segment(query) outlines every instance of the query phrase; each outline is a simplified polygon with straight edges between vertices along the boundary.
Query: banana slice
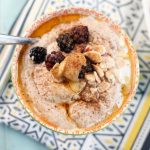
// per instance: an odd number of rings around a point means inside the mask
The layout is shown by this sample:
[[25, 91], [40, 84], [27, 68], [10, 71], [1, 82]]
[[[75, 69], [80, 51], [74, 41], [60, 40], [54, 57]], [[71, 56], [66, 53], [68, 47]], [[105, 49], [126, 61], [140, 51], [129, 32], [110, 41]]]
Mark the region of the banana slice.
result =
[[85, 66], [86, 64], [86, 59], [83, 54], [79, 53], [73, 53], [69, 55], [64, 59], [64, 69], [63, 76], [69, 80], [72, 81], [79, 81], [78, 77], [79, 73], [81, 70], [82, 66]]
[[55, 80], [53, 81], [59, 82], [63, 81], [63, 78], [65, 78], [69, 80], [70, 81], [76, 82], [79, 81], [78, 77], [81, 70], [82, 66], [85, 66], [86, 64], [86, 59], [84, 55], [80, 53], [71, 53], [73, 54], [69, 54], [59, 65], [59, 63], [55, 64], [51, 70], [51, 73]]
[[63, 80], [62, 76], [63, 78], [64, 65], [66, 64], [62, 63], [63, 64], [56, 63], [51, 70], [52, 71], [50, 71], [53, 77], [55, 82], [62, 82]]

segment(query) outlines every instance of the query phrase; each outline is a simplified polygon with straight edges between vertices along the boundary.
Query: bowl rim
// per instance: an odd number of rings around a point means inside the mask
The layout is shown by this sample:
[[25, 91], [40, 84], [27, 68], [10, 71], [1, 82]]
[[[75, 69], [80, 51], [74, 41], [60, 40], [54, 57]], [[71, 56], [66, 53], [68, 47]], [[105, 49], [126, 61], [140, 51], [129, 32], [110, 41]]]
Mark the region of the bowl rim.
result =
[[78, 14], [94, 16], [94, 17], [104, 19], [106, 22], [111, 23], [111, 24], [119, 33], [123, 35], [128, 44], [128, 47], [131, 51], [135, 61], [134, 62], [134, 72], [133, 72], [135, 77], [132, 88], [130, 94], [126, 100], [124, 104], [124, 105], [119, 108], [117, 113], [106, 122], [103, 123], [103, 121], [93, 126], [88, 128], [74, 129], [67, 129], [57, 128], [51, 125], [44, 121], [37, 115], [33, 113], [27, 105], [25, 101], [22, 97], [21, 90], [20, 92], [19, 87], [16, 75], [18, 74], [18, 59], [21, 51], [23, 47], [22, 45], [16, 47], [13, 57], [12, 68], [11, 66], [12, 81], [17, 95], [20, 101], [24, 107], [26, 111], [30, 114], [31, 117], [43, 126], [51, 130], [65, 134], [71, 134], [78, 135], [90, 133], [97, 131], [103, 128], [114, 121], [115, 120], [121, 115], [128, 105], [132, 99], [135, 94], [139, 79], [139, 67], [138, 58], [135, 49], [134, 49], [130, 39], [129, 38], [125, 32], [121, 29], [119, 25], [113, 22], [112, 20], [101, 13], [91, 9], [79, 7], [72, 7], [68, 8], [57, 10], [53, 12], [46, 14], [42, 16], [38, 19], [34, 21], [30, 27], [30, 28], [27, 29], [24, 34], [24, 37], [28, 37], [39, 27], [46, 22], [53, 18], [57, 17], [61, 15], [74, 14]]

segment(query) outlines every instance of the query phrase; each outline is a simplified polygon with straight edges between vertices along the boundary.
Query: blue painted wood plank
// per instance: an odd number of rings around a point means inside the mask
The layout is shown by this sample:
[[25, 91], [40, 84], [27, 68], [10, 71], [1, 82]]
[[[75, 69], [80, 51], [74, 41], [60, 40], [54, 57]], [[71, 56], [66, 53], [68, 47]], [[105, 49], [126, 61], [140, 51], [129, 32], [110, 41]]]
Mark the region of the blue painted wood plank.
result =
[[1, 124], [0, 127], [0, 150], [5, 150], [6, 149], [5, 144], [6, 146], [5, 140], [6, 142], [5, 137], [5, 125]]
[[16, 131], [5, 126], [6, 144], [6, 150], [20, 150], [21, 147], [21, 150], [47, 150], [47, 148], [43, 145], [28, 137], [24, 135], [18, 131]]

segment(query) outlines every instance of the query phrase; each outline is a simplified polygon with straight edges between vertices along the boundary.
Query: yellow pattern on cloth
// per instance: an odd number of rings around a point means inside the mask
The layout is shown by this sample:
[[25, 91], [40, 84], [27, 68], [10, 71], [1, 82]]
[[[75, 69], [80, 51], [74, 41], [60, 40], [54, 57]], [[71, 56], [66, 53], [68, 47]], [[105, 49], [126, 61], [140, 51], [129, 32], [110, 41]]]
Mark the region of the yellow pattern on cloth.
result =
[[129, 136], [128, 134], [128, 139], [125, 144], [124, 147], [124, 149], [131, 149], [131, 147], [136, 137], [137, 136], [140, 129], [143, 123], [147, 113], [148, 113], [148, 112], [150, 108], [150, 92], [148, 92], [145, 96], [144, 101], [141, 108], [139, 113], [136, 118], [135, 122], [131, 130]]

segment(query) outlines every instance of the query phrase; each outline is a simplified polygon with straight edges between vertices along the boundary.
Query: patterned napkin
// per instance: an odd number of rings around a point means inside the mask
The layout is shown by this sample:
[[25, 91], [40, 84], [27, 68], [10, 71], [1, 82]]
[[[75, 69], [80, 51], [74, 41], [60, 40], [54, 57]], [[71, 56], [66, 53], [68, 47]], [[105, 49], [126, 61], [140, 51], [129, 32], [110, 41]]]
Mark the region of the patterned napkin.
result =
[[[144, 149], [144, 150], [149, 149], [150, 133], [150, 87], [150, 41], [145, 23], [144, 15], [141, 0], [72, 0], [37, 0], [31, 0], [27, 1], [25, 5], [12, 28], [10, 34], [21, 35], [28, 26], [30, 26], [30, 22], [31, 22], [40, 16], [46, 13], [57, 9], [64, 8], [70, 6], [80, 6], [94, 9], [102, 12], [113, 19], [116, 22], [120, 24], [130, 37], [133, 42], [136, 49], [138, 53], [140, 65], [140, 82], [136, 94], [134, 98], [125, 111], [118, 119], [104, 129], [94, 133], [86, 135], [77, 136], [69, 135], [65, 135], [51, 131], [41, 125], [31, 118], [20, 103], [15, 94], [13, 86], [10, 79], [5, 88], [4, 92], [0, 98], [0, 122], [5, 124], [15, 129], [20, 131], [25, 134], [44, 144], [51, 149], [84, 150], [92, 150], [115, 149], [131, 149], [135, 150]], [[3, 56], [0, 63], [0, 83], [0, 91], [10, 75], [10, 71], [11, 59], [13, 51], [16, 46], [6, 46], [2, 48], [1, 56]]]

